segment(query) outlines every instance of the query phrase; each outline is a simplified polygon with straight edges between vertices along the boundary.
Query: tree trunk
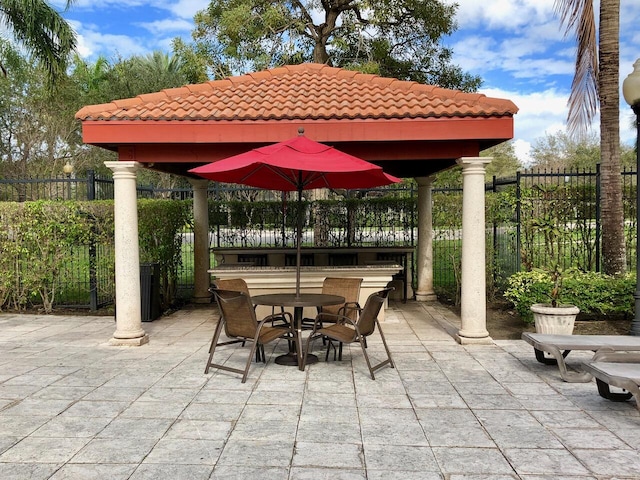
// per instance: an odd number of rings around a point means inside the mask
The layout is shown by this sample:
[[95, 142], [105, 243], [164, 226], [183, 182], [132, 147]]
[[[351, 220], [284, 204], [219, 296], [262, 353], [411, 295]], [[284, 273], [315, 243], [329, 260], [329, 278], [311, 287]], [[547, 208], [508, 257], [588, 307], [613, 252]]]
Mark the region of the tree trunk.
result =
[[619, 26], [620, 0], [601, 0], [600, 7], [599, 56], [599, 71], [598, 82], [600, 109], [601, 163], [602, 243], [603, 265], [604, 273], [615, 275], [625, 272], [626, 262], [623, 222], [622, 183], [621, 172], [619, 126]]
[[313, 52], [313, 62], [316, 63], [331, 65], [330, 57], [327, 51], [327, 43], [336, 28], [337, 21], [341, 13], [348, 8], [350, 1], [333, 3], [325, 7], [325, 22], [319, 25], [312, 26], [312, 36], [315, 42]]

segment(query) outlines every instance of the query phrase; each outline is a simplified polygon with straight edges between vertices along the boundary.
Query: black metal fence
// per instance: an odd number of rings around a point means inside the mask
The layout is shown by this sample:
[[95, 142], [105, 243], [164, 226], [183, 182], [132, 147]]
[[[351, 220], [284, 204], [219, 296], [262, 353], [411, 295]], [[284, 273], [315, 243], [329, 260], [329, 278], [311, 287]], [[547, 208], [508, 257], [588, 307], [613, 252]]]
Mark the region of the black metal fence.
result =
[[[89, 169], [85, 178], [69, 175], [60, 176], [53, 178], [0, 179], [0, 201], [9, 201], [20, 202], [42, 200], [72, 200], [81, 201], [92, 200], [113, 199], [113, 179], [99, 176]], [[140, 186], [138, 191], [142, 193], [151, 188]]]
[[[307, 197], [300, 206], [290, 194], [212, 183], [209, 190], [210, 214], [210, 248], [239, 246], [246, 247], [293, 246], [297, 208], [303, 208], [305, 217], [303, 240], [307, 245], [332, 246], [395, 245], [415, 246], [417, 239], [417, 191], [411, 184], [364, 191], [325, 192], [321, 202]], [[509, 276], [523, 268], [541, 267], [556, 263], [562, 268], [575, 267], [585, 270], [600, 271], [600, 212], [599, 208], [600, 174], [596, 172], [548, 171], [523, 171], [513, 178], [495, 179], [486, 185], [488, 287], [498, 293]], [[437, 288], [451, 291], [459, 287], [461, 246], [462, 190], [456, 188], [436, 189], [433, 193], [433, 219], [434, 283]], [[113, 180], [88, 172], [85, 178], [66, 176], [50, 179], [0, 180], [0, 201], [64, 200], [96, 200], [113, 198]], [[635, 269], [635, 208], [636, 172], [625, 170], [622, 174], [623, 182], [628, 268]], [[193, 233], [187, 225], [183, 232], [183, 251], [177, 291], [187, 298], [193, 287]], [[111, 272], [69, 268], [63, 280], [77, 285], [74, 291], [96, 291], [94, 274], [112, 281]], [[192, 199], [192, 188], [159, 189], [152, 186], [138, 186], [139, 198]], [[87, 299], [61, 298], [63, 304], [98, 308], [112, 293], [107, 285], [100, 288], [101, 296]], [[114, 255], [100, 245], [79, 249], [78, 256], [87, 256], [89, 265], [102, 265], [101, 256]]]

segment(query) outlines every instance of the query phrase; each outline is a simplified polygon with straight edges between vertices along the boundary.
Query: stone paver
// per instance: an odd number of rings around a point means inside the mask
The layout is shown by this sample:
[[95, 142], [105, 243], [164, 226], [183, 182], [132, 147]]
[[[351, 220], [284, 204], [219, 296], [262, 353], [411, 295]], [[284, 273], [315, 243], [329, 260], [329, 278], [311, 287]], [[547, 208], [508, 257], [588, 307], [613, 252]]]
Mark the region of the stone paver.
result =
[[[115, 328], [113, 317], [91, 316], [82, 317], [0, 314], [0, 476], [2, 480], [180, 479], [369, 480], [540, 480], [544, 479], [599, 480], [640, 478], [640, 415], [633, 402], [613, 403], [599, 397], [594, 383], [568, 384], [561, 381], [557, 368], [537, 363], [530, 346], [519, 340], [497, 341], [490, 345], [458, 345], [452, 337], [460, 320], [440, 305], [411, 302], [391, 304], [383, 324], [397, 368], [382, 368], [371, 381], [359, 348], [345, 347], [343, 362], [324, 361], [321, 342], [315, 344], [321, 361], [303, 371], [275, 364], [273, 359], [287, 349], [285, 341], [267, 347], [268, 365], [253, 364], [245, 385], [237, 375], [212, 369], [207, 376], [203, 372], [217, 314], [212, 306], [188, 308], [144, 325], [151, 343], [140, 347], [112, 347], [107, 344]], [[247, 349], [237, 344], [220, 348], [217, 360], [243, 365]], [[369, 351], [374, 360], [384, 355], [381, 343], [375, 335], [369, 339]], [[576, 368], [585, 355], [576, 355], [569, 364]]]

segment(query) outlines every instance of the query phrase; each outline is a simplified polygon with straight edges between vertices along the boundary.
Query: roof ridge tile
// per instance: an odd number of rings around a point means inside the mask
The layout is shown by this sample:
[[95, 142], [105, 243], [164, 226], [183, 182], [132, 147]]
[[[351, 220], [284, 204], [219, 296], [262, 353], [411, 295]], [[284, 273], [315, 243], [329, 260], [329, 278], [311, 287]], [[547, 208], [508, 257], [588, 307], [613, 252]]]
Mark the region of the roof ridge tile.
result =
[[273, 76], [271, 70], [262, 70], [264, 71], [256, 72], [252, 72], [246, 75], [250, 76], [253, 79], [258, 81], [263, 79], [270, 78]]
[[233, 77], [227, 77], [227, 81], [228, 79], [233, 85], [237, 85], [245, 83], [250, 82], [254, 79], [253, 78], [250, 74], [246, 74], [242, 75]]
[[140, 103], [151, 103], [157, 101], [163, 101], [170, 97], [163, 90], [159, 92], [141, 94], [136, 97], [140, 100]]
[[343, 69], [339, 69], [336, 73], [335, 76], [340, 79], [354, 78], [359, 72], [352, 70]]
[[129, 107], [137, 105], [140, 103], [140, 99], [137, 97], [133, 97], [135, 98], [121, 99], [113, 100], [111, 103], [117, 107], [123, 109], [125, 109]]
[[170, 98], [180, 96], [185, 96], [190, 94], [192, 92], [185, 86], [181, 86], [183, 87], [177, 87], [173, 88], [165, 89], [162, 91]]

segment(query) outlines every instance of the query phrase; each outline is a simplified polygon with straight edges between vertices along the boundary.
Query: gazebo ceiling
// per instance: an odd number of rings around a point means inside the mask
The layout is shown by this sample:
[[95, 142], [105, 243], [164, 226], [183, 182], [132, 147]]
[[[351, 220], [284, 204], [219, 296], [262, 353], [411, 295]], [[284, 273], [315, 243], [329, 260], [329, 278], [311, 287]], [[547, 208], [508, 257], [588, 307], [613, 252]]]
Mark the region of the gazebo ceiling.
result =
[[191, 168], [268, 144], [285, 140], [296, 135], [299, 127], [303, 127], [308, 138], [331, 145], [343, 151], [380, 165], [389, 173], [401, 177], [425, 176], [454, 165], [456, 158], [478, 156], [480, 151], [513, 138], [513, 115], [519, 110], [511, 101], [345, 70], [318, 64], [304, 64], [282, 67], [241, 76], [147, 94], [106, 104], [86, 106], [75, 114], [82, 124], [84, 142], [118, 152], [118, 160], [134, 160], [156, 170], [184, 175]]

